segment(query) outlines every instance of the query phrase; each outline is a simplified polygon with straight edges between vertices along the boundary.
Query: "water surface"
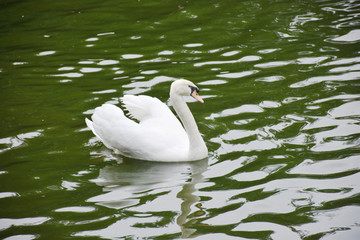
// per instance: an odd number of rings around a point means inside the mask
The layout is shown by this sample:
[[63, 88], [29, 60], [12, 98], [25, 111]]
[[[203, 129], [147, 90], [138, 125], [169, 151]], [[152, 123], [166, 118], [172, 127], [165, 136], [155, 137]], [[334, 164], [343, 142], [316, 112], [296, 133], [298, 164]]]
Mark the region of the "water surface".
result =
[[[360, 5], [358, 1], [272, 1], [85, 1], [81, 0], [56, 2], [43, 0], [23, 1], [7, 1], [0, 2], [0, 81], [0, 236], [4, 239], [50, 239], [57, 238], [94, 239], [177, 239], [181, 238], [210, 239], [359, 239], [360, 235], [360, 55]], [[210, 151], [208, 159], [198, 162], [175, 164], [140, 161], [119, 156], [106, 149], [85, 126], [84, 118], [90, 116], [95, 108], [104, 103], [119, 104], [119, 97], [125, 94], [147, 94], [167, 102], [170, 83], [179, 78], [188, 78], [200, 87], [205, 104], [188, 102]]]

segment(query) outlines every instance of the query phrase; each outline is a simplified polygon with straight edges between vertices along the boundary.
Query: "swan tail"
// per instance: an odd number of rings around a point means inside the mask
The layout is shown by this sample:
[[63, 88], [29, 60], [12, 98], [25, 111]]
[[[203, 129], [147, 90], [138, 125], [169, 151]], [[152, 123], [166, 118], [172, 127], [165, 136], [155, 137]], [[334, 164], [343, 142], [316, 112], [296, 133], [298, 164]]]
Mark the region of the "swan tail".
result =
[[92, 131], [103, 143], [107, 147], [114, 150], [118, 153], [125, 155], [127, 155], [129, 142], [135, 141], [133, 138], [132, 133], [136, 132], [137, 126], [138, 124], [126, 117], [123, 112], [120, 108], [114, 105], [110, 104], [104, 104], [101, 106], [96, 108], [92, 117], [92, 121], [86, 118], [85, 121], [87, 125]]
[[87, 118], [85, 118], [85, 122], [88, 128], [96, 135], [93, 125], [93, 122]]
[[108, 125], [106, 122], [111, 122], [115, 120], [113, 115], [111, 114], [116, 113], [117, 118], [122, 116], [125, 117], [121, 109], [120, 109], [115, 106], [108, 104], [104, 104], [100, 107], [97, 107], [92, 117], [92, 122], [90, 119], [86, 118], [85, 119], [86, 124], [88, 128], [92, 131], [95, 136], [99, 138], [102, 142], [104, 142], [103, 138], [100, 136], [102, 131], [102, 128]]
[[87, 118], [85, 118], [85, 121], [87, 126], [93, 133], [93, 134], [103, 142], [103, 139], [99, 136], [95, 130], [94, 126], [94, 122], [90, 120]]

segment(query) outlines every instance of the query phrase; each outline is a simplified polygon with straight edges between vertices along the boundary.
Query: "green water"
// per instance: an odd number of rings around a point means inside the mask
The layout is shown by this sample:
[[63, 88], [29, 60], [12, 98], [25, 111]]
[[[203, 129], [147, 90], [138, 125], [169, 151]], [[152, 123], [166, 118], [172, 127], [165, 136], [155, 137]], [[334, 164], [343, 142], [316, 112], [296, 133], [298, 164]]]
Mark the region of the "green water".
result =
[[[360, 239], [360, 230], [360, 3], [356, 1], [280, 1], [201, 1], [54, 1], [44, 0], [18, 1], [2, 0], [0, 7], [0, 239], [177, 239], [182, 238], [207, 239]], [[189, 103], [210, 152], [209, 159], [199, 162], [176, 164], [146, 162], [121, 157], [106, 149], [85, 126], [84, 117], [90, 117], [94, 109], [104, 103], [119, 104], [119, 97], [125, 94], [147, 94], [167, 102], [170, 83], [177, 78], [186, 78], [199, 85], [205, 104]]]

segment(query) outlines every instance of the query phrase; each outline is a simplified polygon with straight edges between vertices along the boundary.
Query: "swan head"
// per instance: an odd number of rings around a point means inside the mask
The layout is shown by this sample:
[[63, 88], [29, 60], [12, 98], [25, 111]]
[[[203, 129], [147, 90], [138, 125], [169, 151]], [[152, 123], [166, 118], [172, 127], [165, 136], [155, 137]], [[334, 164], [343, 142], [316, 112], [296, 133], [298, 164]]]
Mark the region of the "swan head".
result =
[[175, 81], [171, 84], [170, 95], [174, 95], [175, 94], [181, 96], [190, 96], [202, 103], [204, 103], [203, 99], [199, 96], [199, 89], [195, 84], [188, 80], [182, 79], [180, 79]]

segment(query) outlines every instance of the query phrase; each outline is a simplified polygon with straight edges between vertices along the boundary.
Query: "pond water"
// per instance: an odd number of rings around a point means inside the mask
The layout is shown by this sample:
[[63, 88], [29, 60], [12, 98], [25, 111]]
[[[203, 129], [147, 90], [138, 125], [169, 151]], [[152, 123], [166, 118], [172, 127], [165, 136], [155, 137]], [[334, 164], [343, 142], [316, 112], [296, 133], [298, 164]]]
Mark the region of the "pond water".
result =
[[[283, 0], [175, 1], [101, 1], [97, 0], [55, 1], [42, 0], [22, 1], [5, 0], [0, 2], [0, 81], [0, 238], [5, 239], [176, 239], [360, 239], [360, 2], [355, 0], [321, 0], [287, 1]], [[170, 82], [180, 78], [188, 79], [199, 85], [205, 104], [188, 102], [210, 151], [208, 159], [190, 163], [157, 163], [124, 158], [106, 149], [86, 127], [84, 118], [91, 116], [94, 109], [104, 103], [119, 104], [119, 98], [125, 94], [144, 94], [158, 97], [162, 102], [168, 102]]]

